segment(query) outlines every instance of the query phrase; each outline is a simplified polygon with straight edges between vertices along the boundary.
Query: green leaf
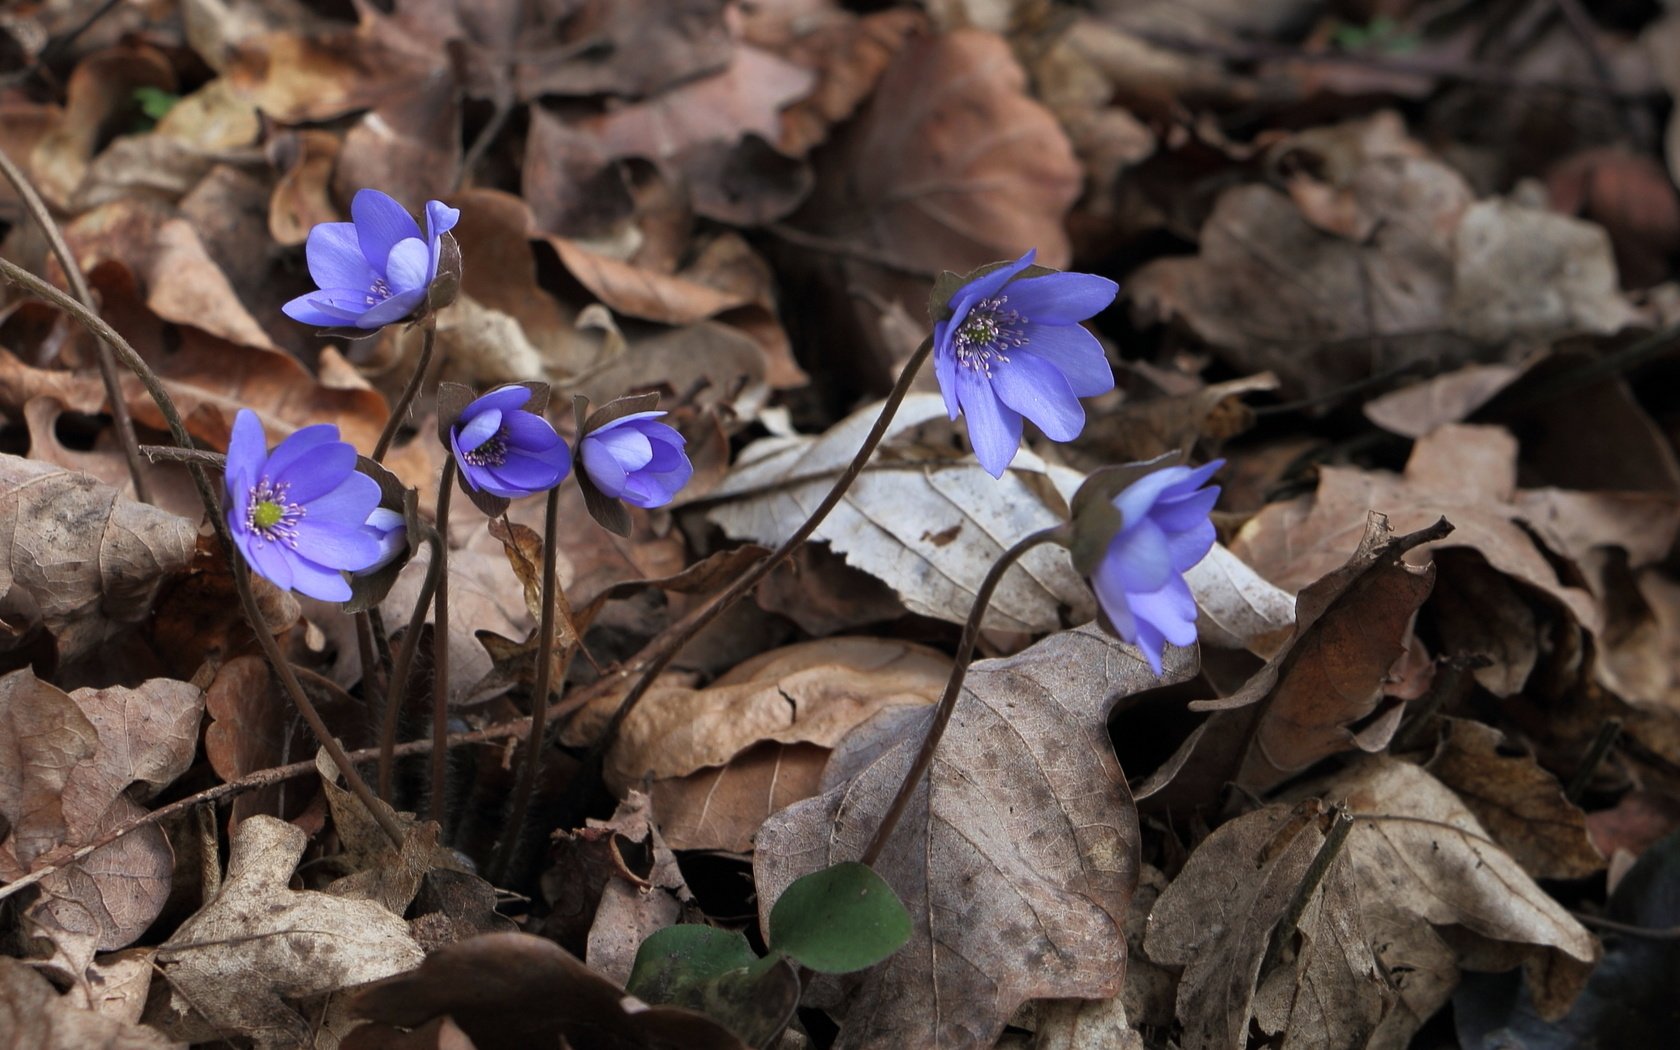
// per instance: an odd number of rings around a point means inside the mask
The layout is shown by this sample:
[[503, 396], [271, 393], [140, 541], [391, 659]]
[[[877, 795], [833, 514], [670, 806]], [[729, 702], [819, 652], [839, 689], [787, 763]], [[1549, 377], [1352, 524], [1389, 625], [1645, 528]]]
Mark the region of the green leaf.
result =
[[649, 1004], [679, 1006], [703, 1012], [755, 1047], [769, 1046], [780, 1037], [798, 1004], [801, 988], [797, 972], [783, 956], [757, 957], [742, 934], [700, 925], [677, 925], [656, 931], [641, 944], [625, 989]]
[[870, 967], [893, 954], [908, 941], [912, 930], [909, 914], [890, 886], [868, 866], [854, 862], [846, 862], [808, 874], [792, 882], [771, 910], [769, 925], [770, 946], [811, 970], [826, 973], [846, 973]]
[[133, 97], [143, 114], [153, 122], [161, 120], [179, 100], [179, 95], [151, 86], [141, 86], [133, 89]]

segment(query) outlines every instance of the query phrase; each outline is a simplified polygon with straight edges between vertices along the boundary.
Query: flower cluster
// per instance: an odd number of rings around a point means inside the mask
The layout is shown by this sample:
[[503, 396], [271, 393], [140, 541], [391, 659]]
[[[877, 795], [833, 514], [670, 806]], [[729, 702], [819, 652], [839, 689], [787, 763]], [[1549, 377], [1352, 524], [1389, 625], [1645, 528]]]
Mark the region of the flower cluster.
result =
[[348, 327], [370, 331], [420, 312], [437, 278], [446, 235], [459, 220], [459, 211], [435, 200], [426, 203], [424, 235], [413, 217], [394, 199], [378, 190], [362, 189], [351, 201], [352, 222], [321, 223], [312, 228], [305, 247], [309, 271], [320, 290], [289, 300], [281, 309], [289, 316], [303, 323], [325, 327]]
[[941, 303], [933, 334], [935, 373], [951, 419], [966, 416], [970, 438], [980, 465], [999, 478], [1019, 451], [1023, 418], [1030, 420], [1051, 440], [1069, 441], [1081, 432], [1086, 418], [1079, 399], [1111, 391], [1116, 383], [1100, 343], [1079, 324], [1109, 306], [1118, 291], [1115, 282], [1090, 274], [1048, 271], [1024, 276], [1037, 254], [1031, 250], [1014, 262], [978, 272]]
[[1196, 642], [1197, 606], [1183, 575], [1208, 553], [1216, 538], [1209, 516], [1221, 489], [1217, 486], [1202, 487], [1225, 462], [1216, 459], [1200, 467], [1170, 466], [1146, 474], [1115, 495], [1110, 503], [1119, 516], [1119, 527], [1107, 540], [1105, 549], [1091, 573], [1091, 582], [1108, 625], [1122, 639], [1139, 647], [1155, 674], [1160, 675], [1165, 642], [1184, 647]]
[[398, 556], [403, 548], [405, 529], [400, 515], [380, 509], [381, 490], [373, 479], [357, 470], [356, 449], [339, 439], [338, 428], [328, 423], [302, 428], [283, 440], [272, 452], [267, 451], [262, 424], [254, 411], [242, 408], [236, 416], [225, 464], [226, 520], [236, 545], [254, 570], [279, 587], [328, 601], [349, 601], [352, 589], [344, 573], [372, 571]]

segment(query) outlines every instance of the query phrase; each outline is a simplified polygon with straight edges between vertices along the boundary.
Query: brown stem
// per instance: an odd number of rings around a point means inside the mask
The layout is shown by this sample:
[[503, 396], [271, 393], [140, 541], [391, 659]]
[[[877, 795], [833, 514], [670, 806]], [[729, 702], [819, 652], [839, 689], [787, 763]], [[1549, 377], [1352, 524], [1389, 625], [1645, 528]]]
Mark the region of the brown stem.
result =
[[[4, 151], [0, 149], [0, 169], [16, 191], [25, 209], [40, 227], [66, 275], [76, 299], [90, 312], [96, 312], [97, 308], [90, 288], [60, 229], [32, 184]], [[137, 500], [147, 503], [152, 502], [149, 484], [143, 474], [134, 425], [121, 389], [111, 348], [104, 340], [95, 340], [95, 356], [121, 446], [129, 469]]]
[[433, 747], [430, 766], [431, 788], [429, 812], [432, 819], [442, 825], [444, 815], [443, 799], [447, 771], [446, 754], [449, 679], [448, 570], [448, 517], [456, 473], [455, 461], [452, 455], [446, 459], [442, 472], [435, 513], [438, 541], [434, 550], [437, 566], [434, 613], [434, 667], [435, 671], [432, 733]]
[[929, 766], [956, 706], [979, 635], [984, 614], [996, 589], [1008, 569], [1028, 551], [1037, 546], [1062, 539], [1066, 531], [1066, 525], [1059, 525], [1029, 535], [1005, 551], [993, 565], [984, 579], [972, 605], [955, 656], [955, 662], [945, 690], [935, 710], [933, 719], [919, 750], [898, 791], [860, 859], [862, 863], [872, 866], [878, 858]]
[[[0, 901], [82, 860], [94, 852], [143, 827], [163, 822], [190, 809], [251, 791], [318, 773], [317, 763], [312, 759], [253, 772], [137, 816], [105, 832], [95, 839], [76, 848], [66, 856], [0, 887]], [[451, 735], [447, 742], [450, 747], [506, 739], [526, 735], [530, 719], [519, 719]], [[400, 744], [395, 752], [398, 758], [432, 752], [435, 743], [428, 738]], [[371, 747], [348, 753], [346, 757], [353, 762], [370, 761], [378, 757], [378, 747]]]
[[353, 618], [356, 635], [358, 658], [362, 671], [361, 690], [364, 698], [382, 694], [379, 680], [382, 670], [373, 640], [373, 627], [366, 609], [354, 614]]
[[293, 703], [310, 727], [316, 738], [345, 779], [348, 787], [389, 837], [394, 847], [400, 849], [404, 836], [402, 828], [388, 808], [379, 805], [373, 794], [304, 691], [293, 669], [265, 624], [250, 583], [249, 571], [242, 559], [235, 555], [230, 558], [230, 566], [247, 620]]
[[380, 797], [390, 801], [400, 710], [406, 699], [408, 683], [425, 617], [438, 583], [442, 560], [440, 538], [436, 529], [428, 529], [423, 538], [430, 545], [431, 553], [424, 578], [388, 683], [379, 746], [378, 784]]
[[555, 635], [554, 631], [559, 491], [557, 485], [549, 490], [546, 503], [538, 651], [530, 732], [527, 741], [525, 758], [514, 794], [513, 808], [491, 868], [490, 882], [500, 884], [505, 877], [526, 820], [541, 764], [547, 707], [550, 696]]
[[370, 458], [377, 462], [382, 462], [417, 395], [423, 383], [434, 352], [436, 332], [434, 318], [428, 317], [423, 323], [423, 341], [419, 359], [408, 382], [391, 413]]
[[931, 336], [912, 354], [855, 456], [811, 514], [789, 538], [688, 619], [669, 629], [649, 647], [654, 653], [642, 665], [641, 675], [624, 697], [589, 753], [585, 765], [591, 769], [609, 751], [627, 718], [661, 672], [696, 635], [754, 587], [803, 544], [842, 499], [884, 437], [894, 415], [907, 394], [916, 374], [933, 349]]
[[1301, 918], [1345, 843], [1354, 822], [1348, 811], [1337, 805], [1330, 814], [1332, 823], [1308, 868], [1297, 887], [1284, 913], [1273, 928], [1258, 973], [1262, 978], [1276, 963], [1283, 949], [1289, 942]]

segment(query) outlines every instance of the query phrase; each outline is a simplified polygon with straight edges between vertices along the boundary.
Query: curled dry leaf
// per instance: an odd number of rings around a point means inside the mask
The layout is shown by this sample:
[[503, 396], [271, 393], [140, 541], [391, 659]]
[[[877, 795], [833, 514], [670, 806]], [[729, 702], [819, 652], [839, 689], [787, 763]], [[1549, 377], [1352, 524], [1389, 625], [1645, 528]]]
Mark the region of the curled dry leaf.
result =
[[670, 1006], [648, 1007], [550, 941], [523, 933], [492, 933], [450, 945], [433, 952], [418, 969], [360, 991], [353, 1000], [356, 1014], [382, 1026], [418, 1027], [446, 1015], [469, 1037], [475, 1050], [517, 1050], [561, 1044], [583, 1050], [746, 1050], [746, 1045], [704, 1015]]
[[[1138, 826], [1134, 807], [1105, 729], [1108, 713], [1120, 696], [1184, 680], [1196, 669], [1193, 650], [1169, 649], [1165, 676], [1157, 680], [1134, 650], [1090, 627], [1056, 634], [1012, 658], [975, 663], [929, 772], [875, 866], [900, 895], [917, 924], [910, 943], [892, 958], [838, 987], [825, 982], [816, 989], [842, 1016], [838, 1048], [936, 1046], [950, 1050], [991, 1046], [1019, 1004], [1031, 998], [1109, 998], [1122, 991], [1125, 957], [1123, 925], [1138, 876]], [[774, 815], [760, 831], [754, 865], [762, 925], [784, 888], [806, 872], [859, 857], [895, 793], [929, 725], [931, 710], [915, 708], [886, 711], [846, 736], [824, 776], [825, 793]]]
[[183, 1050], [185, 1044], [171, 1041], [155, 1030], [106, 1017], [98, 1012], [77, 1007], [69, 996], [61, 996], [47, 980], [24, 962], [0, 956], [0, 1050]]
[[332, 992], [407, 971], [420, 964], [424, 956], [401, 917], [373, 902], [287, 888], [307, 842], [303, 830], [264, 815], [243, 822], [233, 837], [226, 877], [218, 895], [182, 925], [158, 950], [157, 961], [171, 991], [147, 1018], [153, 1025], [171, 1021], [193, 1040], [217, 1037], [204, 1032], [247, 1034], [266, 1049], [312, 1044], [311, 1024], [287, 1002]]
[[[947, 657], [920, 645], [874, 638], [834, 638], [796, 644], [749, 659], [701, 690], [667, 686], [652, 688], [621, 728], [604, 770], [608, 784], [621, 793], [650, 775], [657, 781], [683, 777], [707, 767], [722, 766], [758, 742], [809, 743], [832, 748], [854, 727], [892, 706], [931, 704], [942, 691], [951, 666]], [[567, 725], [564, 740], [581, 745], [594, 739], [618, 705], [618, 695], [606, 695], [584, 709]]]
[[[1005, 548], [1027, 535], [1065, 520], [1065, 500], [1083, 479], [1077, 472], [1048, 466], [1024, 451], [1001, 480], [992, 478], [970, 457], [957, 458], [914, 444], [916, 429], [945, 417], [944, 401], [936, 394], [912, 394], [900, 405], [877, 455], [812, 537], [826, 542], [850, 564], [889, 584], [912, 612], [962, 623], [987, 571]], [[871, 405], [851, 415], [820, 436], [767, 437], [745, 448], [724, 483], [710, 493], [708, 517], [733, 538], [780, 545], [815, 507], [859, 448], [880, 407]], [[1047, 547], [1031, 551], [1002, 579], [985, 617], [988, 628], [1046, 632], [1095, 614], [1089, 591], [1061, 550]]]
[[1230, 778], [1255, 791], [1265, 791], [1329, 755], [1355, 749], [1377, 750], [1387, 745], [1403, 709], [1397, 704], [1373, 720], [1392, 669], [1408, 650], [1412, 619], [1434, 585], [1435, 566], [1414, 567], [1403, 560], [1406, 553], [1453, 530], [1444, 519], [1423, 530], [1395, 538], [1383, 517], [1374, 514], [1356, 551], [1346, 564], [1305, 588], [1299, 595], [1295, 631], [1286, 646], [1239, 690], [1226, 698], [1194, 702], [1191, 709], [1222, 712], [1185, 746], [1196, 749], [1195, 783], [1180, 790], [1214, 791]]
[[0, 652], [18, 647], [32, 631], [43, 630], [52, 638], [59, 662], [73, 661], [98, 650], [122, 630], [145, 619], [163, 579], [187, 566], [195, 546], [196, 523], [153, 507], [123, 499], [116, 490], [88, 476], [8, 455], [0, 455], [0, 618], [10, 629], [0, 632]]

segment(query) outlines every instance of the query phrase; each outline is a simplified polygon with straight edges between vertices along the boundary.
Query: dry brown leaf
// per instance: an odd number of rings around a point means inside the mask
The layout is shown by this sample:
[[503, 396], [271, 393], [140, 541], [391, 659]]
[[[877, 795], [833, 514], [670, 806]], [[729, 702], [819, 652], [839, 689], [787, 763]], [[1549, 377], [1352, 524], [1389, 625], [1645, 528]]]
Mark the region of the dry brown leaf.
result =
[[520, 933], [495, 933], [471, 939], [434, 951], [416, 971], [381, 982], [355, 995], [354, 1011], [381, 1026], [419, 1027], [437, 1017], [449, 1016], [470, 1038], [476, 1050], [526, 1050], [538, 1046], [569, 1045], [581, 1050], [746, 1050], [746, 1045], [709, 1018], [687, 1010], [666, 1006], [648, 1007], [547, 939]]
[[338, 200], [349, 201], [363, 187], [376, 187], [393, 197], [413, 214], [422, 214], [427, 200], [454, 195], [462, 152], [460, 88], [448, 69], [440, 68], [405, 86], [403, 91], [363, 115], [347, 133], [334, 168], [332, 185]]
[[69, 78], [65, 111], [52, 130], [37, 142], [28, 164], [37, 189], [48, 202], [61, 209], [68, 207], [110, 122], [131, 106], [135, 88], [175, 89], [176, 78], [168, 60], [158, 49], [143, 45], [105, 49], [81, 60]]
[[593, 252], [567, 238], [549, 238], [569, 271], [597, 298], [617, 313], [670, 325], [691, 324], [752, 301], [738, 292], [714, 287], [674, 275], [665, 274]]
[[[651, 775], [656, 781], [682, 777], [707, 767], [724, 766], [752, 745], [767, 741], [835, 746], [849, 730], [891, 706], [931, 704], [943, 689], [951, 667], [947, 658], [923, 646], [876, 638], [836, 638], [801, 643], [769, 652], [741, 664], [705, 688], [659, 687], [650, 690], [621, 728], [605, 767], [606, 782], [619, 794]], [[618, 705], [619, 695], [608, 693], [568, 722], [564, 740], [577, 745], [594, 739]]]
[[664, 837], [673, 849], [721, 850], [746, 855], [751, 851], [754, 834], [770, 815], [819, 792], [822, 774], [831, 750], [818, 745], [766, 743], [748, 748], [722, 767], [699, 770], [687, 776], [653, 782], [651, 791]]
[[195, 1040], [210, 1038], [203, 1031], [248, 1035], [260, 1048], [311, 1045], [311, 1024], [285, 1001], [324, 994], [410, 970], [425, 958], [401, 917], [372, 902], [287, 888], [307, 843], [303, 830], [273, 818], [258, 815], [242, 823], [233, 837], [226, 878], [217, 896], [181, 925], [159, 949], [156, 961], [169, 986], [168, 1005], [149, 1012], [148, 1022], [159, 1025], [166, 1015]]
[[537, 46], [522, 45], [515, 75], [518, 98], [530, 99], [542, 95], [643, 97], [725, 67], [733, 50], [733, 40], [725, 16], [725, 0], [610, 0], [568, 5], [569, 18], [551, 40], [540, 40]]
[[30, 631], [43, 630], [52, 638], [60, 663], [70, 662], [94, 652], [126, 628], [146, 619], [163, 579], [187, 566], [195, 546], [196, 523], [150, 506], [122, 499], [116, 490], [82, 474], [8, 455], [0, 455], [0, 617], [11, 629], [0, 633], [0, 652], [16, 647]]
[[1373, 516], [1356, 552], [1343, 565], [1300, 591], [1294, 635], [1276, 657], [1230, 697], [1194, 702], [1191, 709], [1224, 712], [1207, 725], [1211, 746], [1196, 751], [1195, 786], [1204, 792], [1231, 778], [1254, 791], [1264, 791], [1328, 756], [1357, 748], [1371, 752], [1387, 745], [1403, 709], [1398, 703], [1376, 718], [1371, 717], [1381, 702], [1392, 669], [1407, 651], [1413, 617], [1434, 586], [1435, 566], [1414, 567], [1403, 560], [1406, 553], [1453, 530], [1444, 520], [1417, 532], [1396, 536], [1379, 514]]
[[[1293, 807], [1274, 805], [1228, 822], [1201, 843], [1150, 912], [1145, 951], [1155, 963], [1184, 968], [1176, 996], [1184, 1050], [1245, 1050], [1252, 1022], [1282, 1039], [1283, 1046], [1363, 1047], [1395, 997], [1379, 968], [1361, 917], [1357, 886], [1346, 863], [1337, 863], [1326, 873], [1292, 930], [1278, 928], [1302, 890], [1302, 884], [1325, 841], [1321, 807], [1315, 800]], [[1276, 968], [1261, 972], [1269, 950], [1275, 954]], [[1301, 939], [1293, 958], [1284, 950], [1299, 933]]]
[[184, 1050], [185, 1044], [171, 1041], [153, 1029], [108, 1018], [96, 1012], [76, 1007], [68, 996], [61, 996], [45, 978], [16, 959], [0, 957], [0, 1047], [4, 1050]]
[[338, 29], [312, 34], [284, 31], [252, 35], [234, 44], [221, 71], [233, 91], [279, 123], [296, 124], [330, 120], [361, 109], [367, 109], [403, 93], [433, 69], [438, 54], [419, 54], [390, 46], [386, 39], [365, 28], [354, 30]]
[[[632, 790], [608, 822], [590, 820], [588, 830], [573, 836], [589, 835], [605, 828], [627, 840], [633, 857], [646, 858], [646, 871], [630, 870], [621, 857], [615, 876], [606, 880], [592, 900], [592, 921], [588, 923], [586, 960], [591, 969], [622, 985], [629, 979], [640, 944], [656, 930], [684, 921], [703, 921], [696, 901], [685, 881], [674, 854], [651, 821], [650, 797]], [[569, 882], [575, 875], [564, 863], [552, 870], [552, 876]]]
[[[936, 1046], [949, 1050], [991, 1046], [1018, 1005], [1030, 998], [1109, 998], [1121, 992], [1126, 958], [1122, 926], [1139, 871], [1137, 817], [1104, 726], [1112, 705], [1122, 696], [1187, 679], [1196, 669], [1193, 650], [1169, 649], [1160, 679], [1131, 649], [1091, 627], [1056, 634], [1014, 657], [975, 663], [929, 772], [875, 866], [905, 901], [916, 927], [905, 949], [845, 985], [842, 1006], [833, 985], [819, 984], [819, 1005], [840, 1006], [843, 1016], [838, 1048]], [[843, 740], [824, 777], [825, 793], [774, 815], [759, 832], [754, 866], [762, 926], [782, 891], [801, 874], [859, 856], [898, 787], [932, 718], [930, 709], [885, 711]]]
[[[68, 447], [59, 439], [58, 426], [66, 406], [53, 396], [35, 396], [23, 404], [21, 413], [29, 432], [30, 442], [28, 458], [92, 476], [117, 490], [124, 499], [134, 499], [133, 482], [128, 462], [111, 431], [101, 431], [91, 452]], [[190, 520], [203, 517], [203, 505], [186, 467], [177, 463], [153, 463], [142, 461], [142, 471], [150, 488], [152, 505]], [[67, 373], [55, 373], [73, 381]], [[0, 362], [0, 375], [6, 367]]]
[[1503, 735], [1497, 730], [1481, 723], [1458, 719], [1445, 719], [1446, 734], [1425, 768], [1459, 797], [1496, 842], [1534, 878], [1583, 879], [1603, 869], [1606, 862], [1590, 838], [1586, 815], [1566, 798], [1558, 781], [1529, 755], [1502, 753]]

